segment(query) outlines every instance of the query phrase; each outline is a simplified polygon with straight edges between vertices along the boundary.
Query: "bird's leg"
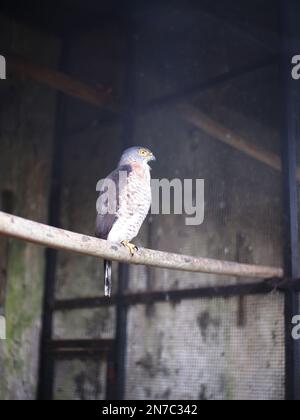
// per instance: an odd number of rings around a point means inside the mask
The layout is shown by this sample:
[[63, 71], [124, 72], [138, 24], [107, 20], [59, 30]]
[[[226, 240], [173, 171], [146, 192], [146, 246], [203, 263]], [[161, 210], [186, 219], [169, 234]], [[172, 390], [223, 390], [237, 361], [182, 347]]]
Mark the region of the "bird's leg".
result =
[[134, 256], [135, 252], [139, 250], [138, 249], [137, 246], [133, 244], [126, 240], [125, 240], [121, 242], [122, 245], [127, 248], [132, 256]]

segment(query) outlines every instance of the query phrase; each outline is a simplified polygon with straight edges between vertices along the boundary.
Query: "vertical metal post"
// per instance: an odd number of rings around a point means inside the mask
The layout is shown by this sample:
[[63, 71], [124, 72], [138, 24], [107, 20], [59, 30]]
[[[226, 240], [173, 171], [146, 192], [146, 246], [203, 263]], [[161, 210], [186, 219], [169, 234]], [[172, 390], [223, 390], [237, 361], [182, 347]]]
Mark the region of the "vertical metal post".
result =
[[[46, 258], [45, 277], [42, 320], [42, 328], [40, 344], [40, 361], [38, 391], [38, 400], [53, 400], [54, 371], [54, 361], [52, 355], [49, 351], [49, 342], [52, 338], [53, 306], [55, 299], [55, 286], [58, 251], [53, 249], [46, 249]], [[51, 180], [49, 201], [48, 224], [60, 228], [61, 193], [64, 149], [64, 139], [66, 112], [66, 96], [62, 93], [58, 93], [57, 96], [55, 138], [54, 139], [52, 163]], [[69, 50], [67, 41], [64, 41], [62, 46], [60, 64], [60, 71], [66, 71]]]
[[[293, 80], [291, 72], [291, 61], [293, 56], [300, 53], [300, 37], [299, 24], [297, 20], [300, 15], [300, 6], [297, 0], [282, 1], [281, 15], [282, 19], [282, 67], [281, 67], [283, 87], [283, 121], [282, 144], [283, 184], [284, 234], [284, 256], [285, 276], [292, 278], [298, 278], [299, 272], [298, 206], [297, 185], [297, 142], [299, 146], [300, 133], [299, 129], [300, 109], [300, 81]], [[291, 290], [285, 291], [285, 319], [286, 361], [286, 399], [291, 400], [300, 400], [300, 341], [297, 341], [292, 338], [292, 318], [296, 315], [300, 315], [299, 295], [297, 291]]]
[[[134, 112], [136, 96], [136, 74], [135, 51], [135, 24], [131, 15], [131, 11], [128, 11], [125, 26], [125, 34], [127, 43], [125, 64], [127, 63], [124, 94], [124, 109], [122, 118], [123, 130], [123, 137], [122, 142], [124, 149], [133, 145], [134, 141], [135, 121], [135, 114]], [[123, 298], [124, 293], [128, 287], [129, 277], [129, 266], [126, 264], [119, 264], [119, 281], [117, 295], [116, 343], [116, 349], [115, 353], [116, 365], [116, 399], [121, 400], [125, 399], [126, 371], [127, 334], [127, 306]]]

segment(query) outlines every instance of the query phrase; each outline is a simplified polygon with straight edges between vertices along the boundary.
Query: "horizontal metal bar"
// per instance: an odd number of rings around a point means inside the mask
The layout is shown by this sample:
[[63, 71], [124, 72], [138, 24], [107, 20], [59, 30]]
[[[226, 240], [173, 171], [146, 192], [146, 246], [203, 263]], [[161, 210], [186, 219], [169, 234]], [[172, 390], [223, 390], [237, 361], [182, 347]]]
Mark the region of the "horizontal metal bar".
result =
[[280, 268], [256, 265], [242, 264], [234, 262], [176, 254], [142, 248], [133, 256], [120, 244], [111, 243], [107, 241], [68, 231], [56, 228], [11, 215], [0, 212], [0, 235], [4, 235], [36, 244], [71, 252], [115, 261], [175, 270], [244, 277], [263, 278], [283, 277], [283, 270]]
[[71, 350], [93, 350], [110, 351], [115, 341], [111, 339], [58, 339], [56, 340], [52, 340], [48, 341], [47, 345], [49, 350], [51, 351], [66, 350], [64, 351]]
[[[227, 298], [236, 296], [240, 296], [262, 294], [267, 294], [276, 291], [281, 291], [289, 289], [300, 290], [300, 279], [294, 280], [273, 278], [275, 279], [267, 279], [259, 282], [213, 287], [213, 286], [175, 290], [161, 291], [148, 291], [136, 293], [127, 293], [123, 295], [125, 305], [148, 304], [158, 302], [170, 302], [175, 303], [184, 300], [188, 300], [200, 298]], [[58, 311], [85, 309], [93, 309], [105, 306], [116, 305], [115, 295], [109, 300], [104, 297], [99, 297], [83, 298], [60, 300], [56, 301], [52, 309]]]
[[193, 289], [162, 291], [158, 291], [143, 293], [139, 293], [125, 296], [124, 299], [127, 305], [146, 304], [157, 302], [170, 302], [175, 303], [184, 300], [191, 300], [199, 298], [213, 299], [214, 298], [228, 298], [236, 296], [247, 295], [266, 294], [275, 290], [275, 286], [264, 282], [257, 282], [257, 283], [237, 285], [231, 285], [220, 287], [208, 287]]
[[90, 350], [87, 349], [83, 350], [79, 350], [81, 351], [73, 350], [67, 350], [69, 351], [59, 350], [50, 352], [50, 356], [52, 361], [55, 360], [69, 360], [76, 359], [80, 360], [93, 359], [97, 360], [101, 359], [101, 360], [105, 359], [106, 361], [108, 352], [99, 350], [98, 349], [94, 349]]
[[80, 359], [93, 358], [97, 359], [106, 357], [109, 352], [113, 352], [114, 348], [114, 340], [108, 339], [74, 339], [72, 340], [52, 340], [47, 343], [47, 347], [48, 353], [52, 358], [57, 359], [62, 359], [66, 360], [75, 359]]
[[104, 296], [94, 297], [79, 298], [65, 299], [60, 299], [55, 302], [51, 310], [60, 311], [68, 310], [85, 309], [89, 308], [93, 309], [105, 306], [111, 306], [116, 304], [116, 296], [112, 295], [110, 299]]

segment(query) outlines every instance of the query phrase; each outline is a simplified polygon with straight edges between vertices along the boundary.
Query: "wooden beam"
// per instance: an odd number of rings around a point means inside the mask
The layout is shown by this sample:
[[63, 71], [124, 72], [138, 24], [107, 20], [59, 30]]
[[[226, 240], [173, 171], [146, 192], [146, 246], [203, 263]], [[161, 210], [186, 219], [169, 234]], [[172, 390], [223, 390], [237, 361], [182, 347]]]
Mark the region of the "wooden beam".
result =
[[[243, 137], [234, 132], [205, 114], [193, 106], [186, 104], [179, 104], [176, 108], [179, 114], [184, 120], [205, 132], [216, 139], [224, 143], [257, 160], [278, 171], [282, 171], [282, 165], [280, 157], [276, 154], [251, 143]], [[300, 182], [300, 168], [298, 168], [297, 178]]]
[[169, 253], [142, 248], [132, 257], [125, 248], [121, 245], [76, 233], [52, 227], [18, 217], [6, 213], [0, 212], [0, 235], [4, 235], [36, 244], [71, 252], [116, 261], [168, 269], [192, 272], [198, 272], [234, 276], [258, 278], [283, 278], [283, 271], [281, 268], [244, 264], [226, 261], [197, 257]]
[[70, 77], [60, 72], [40, 66], [36, 65], [24, 58], [8, 54], [6, 55], [7, 63], [7, 72], [12, 71], [22, 77], [27, 77], [38, 82], [46, 85], [54, 89], [81, 100], [92, 105], [100, 107], [105, 106], [111, 99], [111, 93], [109, 89], [105, 91], [96, 87], [90, 86], [80, 81]]
[[176, 107], [182, 118], [211, 136], [230, 146], [259, 161], [262, 162], [276, 170], [281, 170], [281, 160], [277, 154], [270, 152], [250, 143], [240, 136], [205, 114], [193, 106], [186, 104], [181, 104]]

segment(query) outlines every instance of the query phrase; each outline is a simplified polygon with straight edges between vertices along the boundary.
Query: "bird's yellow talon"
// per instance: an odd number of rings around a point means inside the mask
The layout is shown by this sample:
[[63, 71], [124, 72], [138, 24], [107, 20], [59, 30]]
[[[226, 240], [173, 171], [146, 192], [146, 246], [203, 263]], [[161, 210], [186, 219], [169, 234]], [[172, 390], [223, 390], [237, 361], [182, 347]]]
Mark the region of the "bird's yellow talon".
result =
[[132, 257], [133, 255], [134, 257], [135, 252], [139, 251], [138, 250], [138, 248], [133, 244], [128, 241], [121, 241], [122, 245], [128, 249]]

